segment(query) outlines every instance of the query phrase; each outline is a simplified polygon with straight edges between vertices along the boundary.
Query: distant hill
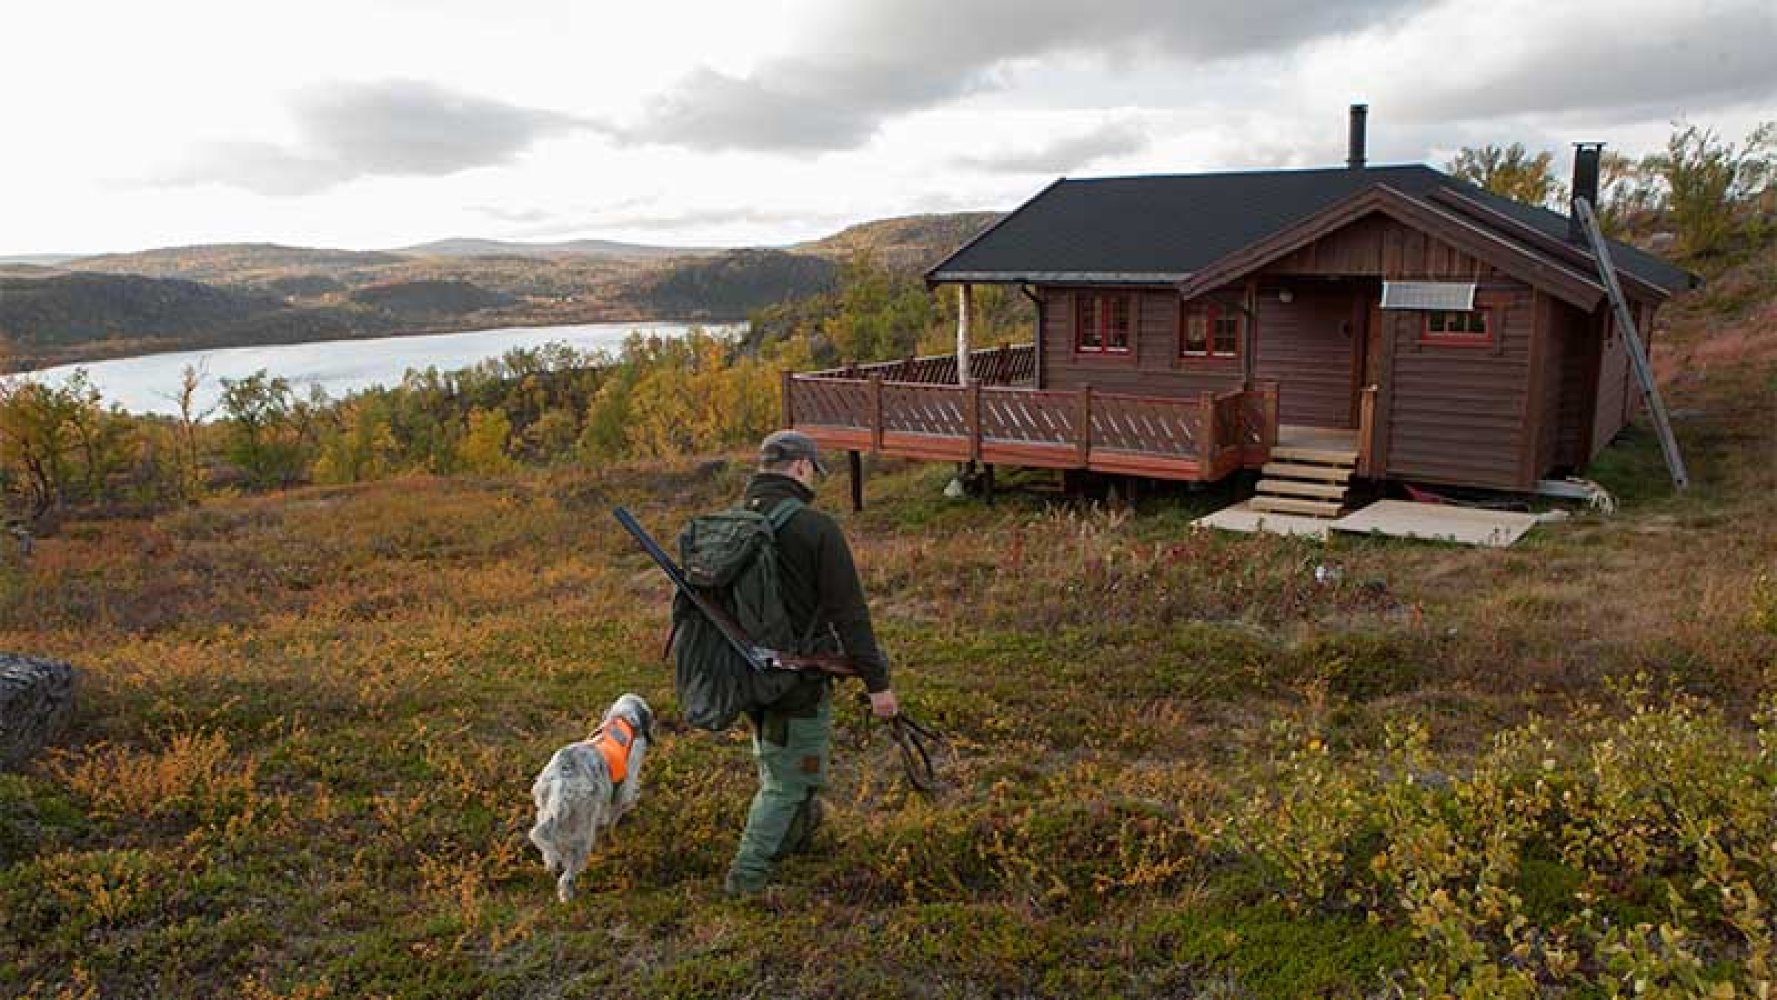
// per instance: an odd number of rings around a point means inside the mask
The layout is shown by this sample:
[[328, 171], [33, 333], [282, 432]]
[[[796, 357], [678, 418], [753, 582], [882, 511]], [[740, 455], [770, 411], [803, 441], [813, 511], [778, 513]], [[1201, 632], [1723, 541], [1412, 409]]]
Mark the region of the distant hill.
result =
[[293, 273], [338, 275], [402, 264], [406, 258], [386, 252], [291, 247], [273, 244], [214, 244], [161, 249], [121, 254], [110, 254], [81, 258], [64, 266], [72, 270], [233, 284], [287, 276]]
[[404, 317], [441, 317], [509, 306], [518, 301], [513, 296], [489, 291], [467, 281], [447, 279], [387, 283], [354, 290], [349, 297], [351, 301]]
[[663, 273], [640, 293], [642, 301], [660, 313], [686, 319], [737, 320], [760, 308], [833, 290], [838, 286], [839, 265], [822, 257], [771, 250], [730, 251], [717, 257], [682, 262]]
[[598, 240], [540, 244], [457, 238], [393, 251], [356, 251], [256, 243], [203, 245], [69, 259], [52, 268], [23, 264], [0, 265], [0, 332], [15, 366], [32, 367], [150, 351], [475, 329], [484, 327], [659, 320], [741, 321], [756, 310], [835, 289], [843, 262], [859, 254], [904, 273], [924, 270], [1001, 217], [986, 212], [902, 217], [857, 225], [820, 240], [787, 249], [672, 248]]
[[550, 243], [532, 243], [466, 238], [453, 238], [397, 249], [394, 253], [417, 256], [466, 257], [498, 257], [507, 256], [530, 257], [587, 256], [639, 260], [658, 260], [687, 256], [703, 256], [727, 252], [720, 248], [694, 248], [659, 246], [590, 239]]
[[971, 212], [940, 215], [919, 215], [880, 220], [854, 225], [838, 233], [794, 248], [799, 251], [834, 257], [847, 257], [860, 253], [872, 255], [886, 266], [899, 269], [924, 271], [1003, 217], [1003, 212]]
[[188, 280], [149, 278], [144, 276], [72, 273], [38, 278], [0, 277], [0, 337], [7, 343], [13, 365], [40, 367], [72, 360], [192, 347], [296, 341], [384, 333], [395, 327], [389, 318], [372, 314], [350, 315], [338, 310], [291, 309], [278, 299]]
[[71, 254], [21, 254], [23, 255], [0, 256], [0, 267], [11, 265], [25, 265], [48, 268], [53, 268], [80, 259], [81, 255]]

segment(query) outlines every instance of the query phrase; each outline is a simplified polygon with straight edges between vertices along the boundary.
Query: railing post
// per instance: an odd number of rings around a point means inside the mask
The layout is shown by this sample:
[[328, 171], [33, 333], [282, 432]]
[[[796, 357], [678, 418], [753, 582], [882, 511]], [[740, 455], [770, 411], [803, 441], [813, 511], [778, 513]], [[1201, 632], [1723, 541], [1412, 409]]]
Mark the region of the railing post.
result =
[[782, 426], [786, 428], [793, 428], [795, 424], [795, 419], [792, 394], [794, 379], [794, 373], [788, 369], [781, 371], [781, 400]]
[[1078, 457], [1081, 467], [1089, 466], [1092, 441], [1091, 405], [1092, 395], [1092, 387], [1088, 385], [1078, 391], [1076, 407], [1076, 442], [1078, 450]]
[[880, 375], [872, 375], [869, 380], [871, 417], [870, 415], [871, 447], [873, 453], [880, 454], [883, 446], [883, 419], [882, 380]]
[[1216, 459], [1216, 430], [1215, 423], [1216, 407], [1215, 394], [1211, 391], [1205, 391], [1200, 395], [1199, 406], [1199, 418], [1200, 422], [1198, 444], [1200, 467], [1202, 475], [1212, 474]]
[[1264, 383], [1265, 402], [1264, 409], [1265, 428], [1264, 433], [1264, 443], [1267, 461], [1276, 446], [1279, 432], [1280, 408], [1279, 393], [1281, 384], [1274, 380]]
[[1378, 389], [1377, 385], [1371, 384], [1361, 389], [1358, 440], [1358, 473], [1366, 478], [1373, 477], [1372, 460], [1376, 396]]
[[980, 414], [981, 386], [978, 381], [969, 383], [966, 390], [965, 404], [965, 414], [969, 439], [969, 461], [974, 462], [981, 460], [982, 440]]

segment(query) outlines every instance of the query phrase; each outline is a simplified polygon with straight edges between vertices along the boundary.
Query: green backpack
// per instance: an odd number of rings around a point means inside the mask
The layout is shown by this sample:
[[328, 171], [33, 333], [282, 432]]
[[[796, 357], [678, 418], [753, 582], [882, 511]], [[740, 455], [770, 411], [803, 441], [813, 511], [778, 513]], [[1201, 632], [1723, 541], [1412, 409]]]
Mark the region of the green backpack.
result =
[[[753, 644], [781, 652], [801, 652], [781, 595], [776, 533], [806, 505], [796, 498], [786, 498], [767, 515], [741, 508], [695, 517], [679, 536], [681, 567], [688, 581], [707, 599], [727, 610]], [[671, 615], [672, 629], [670, 647], [675, 667], [675, 684], [682, 714], [689, 725], [712, 731], [726, 731], [743, 712], [760, 711], [789, 693], [801, 681], [801, 675], [789, 670], [756, 670], [683, 593], [675, 595]]]

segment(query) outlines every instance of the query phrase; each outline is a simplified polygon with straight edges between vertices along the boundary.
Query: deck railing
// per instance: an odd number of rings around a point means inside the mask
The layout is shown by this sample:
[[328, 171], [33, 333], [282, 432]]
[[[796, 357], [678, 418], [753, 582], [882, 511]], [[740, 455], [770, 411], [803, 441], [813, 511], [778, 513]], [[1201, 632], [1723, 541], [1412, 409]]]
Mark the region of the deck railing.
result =
[[[798, 377], [836, 379], [867, 379], [875, 375], [887, 382], [954, 385], [958, 382], [956, 357], [953, 353], [860, 364], [850, 364], [836, 368], [804, 373]], [[990, 386], [1034, 385], [1036, 362], [1034, 345], [1024, 344], [975, 349], [969, 353], [971, 381]]]
[[1088, 468], [1100, 471], [1178, 479], [1215, 480], [1240, 468], [1264, 463], [1277, 434], [1277, 389], [1275, 384], [1182, 398], [1097, 393], [1089, 388], [1073, 391], [1046, 391], [974, 384], [968, 386], [895, 382], [874, 373], [862, 378], [820, 373], [784, 375], [784, 424], [809, 432], [830, 446], [932, 460], [976, 461], [1053, 468]]

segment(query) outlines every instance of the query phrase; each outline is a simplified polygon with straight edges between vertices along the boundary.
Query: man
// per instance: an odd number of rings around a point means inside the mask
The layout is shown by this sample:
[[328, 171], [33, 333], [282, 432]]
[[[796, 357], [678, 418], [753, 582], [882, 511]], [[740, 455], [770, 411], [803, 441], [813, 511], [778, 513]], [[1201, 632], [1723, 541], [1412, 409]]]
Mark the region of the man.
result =
[[[724, 887], [730, 896], [750, 896], [763, 890], [778, 860], [808, 847], [823, 812], [817, 795], [827, 782], [831, 737], [832, 677], [810, 674], [765, 711], [750, 714], [760, 783]], [[890, 719], [899, 713], [897, 699], [889, 685], [888, 663], [877, 645], [853, 557], [837, 522], [821, 511], [805, 507], [788, 520], [776, 536], [783, 601], [796, 634], [822, 637], [849, 656], [866, 686], [873, 714]], [[767, 516], [780, 503], [793, 497], [806, 504], [813, 500], [816, 481], [827, 473], [814, 441], [806, 435], [788, 430], [772, 433], [761, 443], [758, 469], [744, 490], [743, 506]]]

